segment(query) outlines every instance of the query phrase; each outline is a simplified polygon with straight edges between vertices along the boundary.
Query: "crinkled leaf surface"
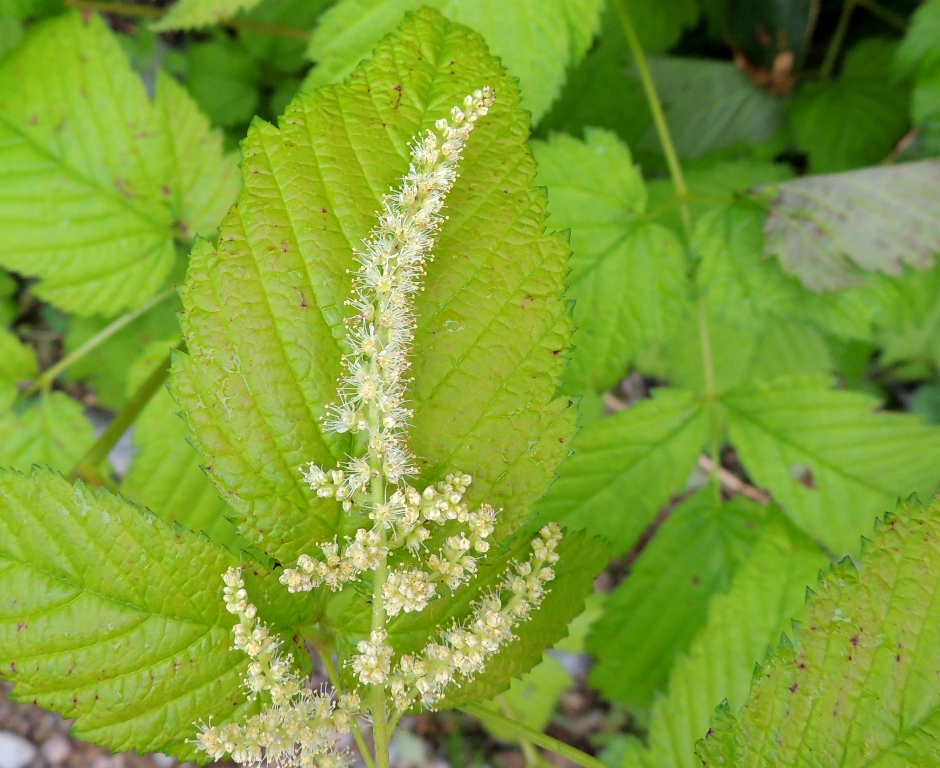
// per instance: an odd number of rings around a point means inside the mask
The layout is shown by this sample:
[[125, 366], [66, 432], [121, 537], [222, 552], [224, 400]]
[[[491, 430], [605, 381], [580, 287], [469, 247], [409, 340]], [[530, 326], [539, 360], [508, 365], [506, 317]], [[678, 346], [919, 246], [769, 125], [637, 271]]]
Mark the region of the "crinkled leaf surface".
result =
[[573, 453], [559, 468], [559, 477], [536, 507], [539, 519], [557, 521], [573, 529], [585, 529], [610, 541], [615, 553], [622, 553], [631, 547], [672, 494], [683, 490], [706, 440], [708, 426], [705, 411], [692, 395], [683, 391], [663, 389], [657, 391], [652, 399], [641, 401], [630, 409], [585, 426], [574, 440]]
[[237, 551], [243, 543], [226, 517], [233, 513], [230, 507], [222, 500], [202, 469], [200, 456], [188, 442], [189, 433], [185, 423], [177, 414], [178, 407], [167, 391], [159, 391], [135, 423], [134, 444], [137, 449], [121, 485], [121, 491], [129, 500], [148, 508], [166, 522], [179, 524], [191, 531], [205, 533], [213, 542]]
[[159, 77], [156, 103], [151, 103], [114, 35], [97, 15], [85, 23], [77, 11], [33, 26], [21, 46], [2, 61], [0, 74], [0, 264], [41, 280], [35, 289], [39, 296], [77, 315], [112, 314], [139, 305], [160, 287], [174, 262], [174, 238], [189, 238], [195, 232], [211, 233], [238, 190], [238, 178], [232, 163], [221, 156], [221, 137], [213, 132], [181, 88], [166, 77]]
[[45, 466], [68, 473], [94, 441], [94, 432], [91, 422], [85, 417], [83, 405], [60, 392], [43, 393], [36, 401], [27, 405], [22, 412], [7, 412], [0, 417], [0, 468], [11, 467], [25, 472], [34, 465]]
[[758, 485], [769, 489], [778, 503], [798, 525], [837, 554], [856, 552], [861, 535], [870, 527], [876, 517], [894, 506], [895, 498], [915, 492], [932, 494], [940, 477], [940, 429], [924, 425], [919, 418], [903, 414], [876, 412], [877, 402], [867, 394], [831, 389], [825, 377], [787, 376], [773, 382], [748, 385], [727, 393], [721, 400], [728, 414], [729, 437], [748, 473]]
[[161, 31], [192, 29], [212, 25], [236, 15], [239, 11], [248, 10], [258, 5], [261, 0], [178, 0], [163, 17], [151, 25], [152, 30]]
[[382, 195], [408, 170], [408, 143], [476, 87], [494, 85], [499, 100], [474, 133], [466, 149], [460, 179], [446, 201], [448, 214], [417, 305], [418, 325], [413, 361], [411, 446], [420, 459], [420, 484], [459, 469], [475, 477], [467, 501], [504, 508], [496, 536], [505, 536], [526, 519], [528, 506], [543, 494], [568, 450], [575, 415], [565, 399], [553, 399], [569, 341], [570, 319], [561, 297], [569, 248], [562, 234], [544, 234], [545, 193], [532, 185], [536, 166], [525, 144], [528, 127], [515, 87], [476, 34], [427, 8], [410, 17], [346, 83], [297, 97], [277, 128], [257, 121], [243, 144], [245, 189], [222, 227], [218, 252], [205, 241], [194, 248], [184, 293], [182, 322], [189, 349], [174, 365], [174, 388], [214, 482], [235, 510], [242, 533], [274, 558], [289, 561], [318, 541], [333, 538], [340, 524], [336, 502], [319, 499], [304, 483], [298, 466], [311, 460], [330, 467], [349, 450], [345, 439], [322, 434], [321, 418], [335, 395], [354, 249], [373, 226]]
[[602, 0], [341, 0], [324, 14], [311, 39], [308, 56], [318, 64], [308, 76], [305, 87], [310, 88], [338, 81], [350, 73], [363, 58], [367, 57], [380, 38], [395, 28], [406, 11], [415, 10], [423, 5], [437, 8], [449, 18], [467, 25], [483, 35], [494, 54], [501, 57], [510, 73], [519, 78], [523, 94], [523, 107], [531, 111], [536, 123], [559, 93], [568, 65], [580, 61], [598, 28]]
[[778, 257], [785, 271], [796, 276], [808, 287], [816, 291], [844, 287], [859, 282], [859, 270], [879, 271], [898, 276], [905, 265], [925, 269], [933, 264], [935, 255], [940, 249], [940, 160], [925, 160], [917, 162], [863, 169], [846, 173], [803, 177], [757, 191], [770, 197], [768, 214], [764, 224], [766, 254]]
[[[195, 737], [197, 721], [212, 716], [217, 724], [258, 711], [259, 703], [246, 703], [243, 684], [248, 655], [229, 650], [234, 617], [226, 611], [221, 597], [223, 572], [238, 560], [200, 536], [170, 526], [104, 490], [97, 495], [80, 484], [73, 487], [59, 475], [37, 470], [29, 477], [8, 471], [0, 473], [0, 672], [15, 683], [14, 698], [34, 702], [75, 720], [72, 733], [85, 740], [105, 745], [116, 751], [169, 752], [187, 760], [196, 753], [184, 740]], [[289, 640], [292, 627], [312, 618], [311, 598], [288, 595], [275, 578], [255, 564], [247, 563], [244, 578], [261, 617]], [[304, 646], [295, 640], [296, 659], [308, 660]]]
[[646, 210], [646, 192], [639, 169], [634, 166], [628, 148], [609, 132], [589, 128], [583, 142], [559, 133], [548, 141], [533, 144], [540, 169], [536, 181], [548, 187], [552, 226], [571, 229], [572, 254], [568, 296], [575, 300], [574, 319], [576, 330], [571, 362], [565, 373], [565, 386], [572, 393], [588, 389], [606, 390], [622, 377], [637, 348], [664, 341], [678, 319], [687, 288], [685, 255], [680, 240], [660, 225], [640, 221]]
[[714, 708], [726, 698], [736, 711], [744, 704], [755, 665], [777, 641], [804, 604], [807, 586], [816, 582], [819, 571], [828, 562], [821, 551], [805, 537], [778, 521], [768, 525], [746, 562], [742, 564], [727, 593], [715, 596], [709, 608], [708, 621], [692, 643], [687, 654], [675, 662], [665, 694], [656, 701], [651, 714], [647, 747], [634, 741], [624, 757], [623, 768], [702, 768], [694, 752], [695, 744], [707, 730]]
[[767, 664], [755, 672], [748, 702], [739, 714], [736, 707], [719, 709], [698, 751], [705, 766], [813, 765], [822, 768], [860, 768], [864, 766], [935, 766], [940, 764], [940, 551], [940, 502], [935, 500], [929, 509], [910, 499], [876, 526], [874, 540], [864, 544], [860, 571], [847, 559], [836, 565], [809, 598], [804, 618], [794, 625], [794, 641], [784, 640]]
[[810, 170], [815, 173], [830, 173], [878, 163], [889, 154], [908, 126], [909, 88], [891, 76], [891, 66], [896, 45], [892, 41], [868, 37], [847, 53], [840, 76], [836, 79], [809, 84], [799, 91], [790, 104], [792, 128], [798, 147], [809, 155]]
[[746, 560], [768, 516], [768, 508], [740, 496], [718, 505], [710, 486], [698, 492], [674, 509], [633, 564], [627, 577], [607, 599], [604, 614], [593, 626], [587, 642], [588, 651], [597, 659], [589, 680], [609, 699], [622, 702], [635, 709], [645, 710], [652, 704], [654, 695], [665, 683], [675, 658], [684, 652], [705, 622], [710, 601], [714, 595], [726, 591], [740, 563]]

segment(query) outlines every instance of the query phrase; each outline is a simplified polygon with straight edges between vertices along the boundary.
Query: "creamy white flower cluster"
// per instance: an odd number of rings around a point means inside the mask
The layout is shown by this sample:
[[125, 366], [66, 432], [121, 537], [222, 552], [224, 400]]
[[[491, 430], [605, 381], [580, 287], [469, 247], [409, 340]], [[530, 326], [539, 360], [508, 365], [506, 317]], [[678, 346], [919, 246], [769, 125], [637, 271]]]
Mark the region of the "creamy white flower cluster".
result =
[[405, 404], [407, 384], [408, 355], [413, 341], [414, 323], [413, 295], [420, 289], [419, 281], [443, 218], [440, 214], [446, 196], [457, 177], [456, 167], [463, 147], [479, 118], [486, 115], [496, 96], [488, 86], [466, 97], [462, 106], [451, 109], [450, 120], [442, 119], [412, 146], [411, 167], [400, 188], [385, 197], [378, 224], [355, 255], [359, 265], [353, 284], [354, 298], [347, 302], [356, 312], [347, 322], [349, 353], [343, 357], [346, 371], [339, 384], [339, 404], [333, 404], [326, 428], [335, 432], [367, 432], [370, 461], [354, 458], [347, 464], [343, 494], [351, 500], [379, 473], [393, 485], [414, 472], [412, 456], [407, 446], [405, 427], [412, 414]]
[[295, 765], [304, 768], [339, 768], [349, 764], [349, 756], [336, 748], [336, 734], [349, 732], [351, 717], [358, 713], [361, 703], [357, 694], [342, 695], [336, 703], [327, 693], [310, 691], [294, 671], [292, 654], [280, 654], [281, 641], [257, 617], [257, 608], [249, 602], [240, 569], [231, 567], [224, 576], [224, 600], [228, 611], [239, 615], [239, 621], [234, 628], [234, 647], [246, 653], [250, 659], [245, 683], [251, 699], [267, 693], [272, 701], [260, 714], [248, 718], [243, 725], [234, 723], [222, 727], [202, 725], [196, 746], [215, 761], [229, 755], [238, 764], [280, 766]]
[[513, 629], [539, 607], [548, 590], [547, 585], [556, 576], [551, 566], [558, 562], [557, 546], [562, 537], [559, 526], [553, 523], [543, 527], [532, 543], [532, 554], [526, 561], [512, 564], [505, 572], [497, 589], [479, 599], [466, 623], [456, 623], [440, 634], [440, 639], [431, 641], [420, 653], [401, 656], [395, 671], [391, 672], [392, 649], [387, 643], [385, 631], [372, 632], [370, 640], [358, 643], [359, 655], [354, 657], [352, 665], [361, 682], [370, 685], [383, 684], [389, 689], [397, 710], [404, 711], [416, 701], [431, 710], [451, 685], [470, 680], [483, 671], [487, 660], [506, 643], [514, 638]]

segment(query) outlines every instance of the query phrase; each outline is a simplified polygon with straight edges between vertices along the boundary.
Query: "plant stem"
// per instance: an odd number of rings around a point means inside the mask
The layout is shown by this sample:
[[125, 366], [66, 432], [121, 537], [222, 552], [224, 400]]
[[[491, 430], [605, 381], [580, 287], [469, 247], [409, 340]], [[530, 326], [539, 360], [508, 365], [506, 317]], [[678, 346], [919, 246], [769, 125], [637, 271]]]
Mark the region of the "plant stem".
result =
[[[106, 485], [99, 468], [116, 444], [137, 418], [143, 409], [167, 379], [171, 360], [171, 352], [167, 355], [135, 392], [97, 440], [77, 463], [69, 475], [70, 482], [80, 478], [91, 485]], [[180, 350], [184, 348], [184, 342], [180, 341], [174, 348]]]
[[128, 325], [176, 293], [176, 288], [174, 287], [155, 296], [139, 308], [118, 318], [104, 328], [81, 345], [45, 371], [22, 393], [22, 397], [27, 397], [39, 389], [47, 390], [57, 377], [73, 364], [98, 347]]
[[[316, 648], [323, 662], [329, 678], [335, 689], [341, 694], [344, 692], [341, 679], [337, 669], [328, 650], [323, 648]], [[364, 738], [358, 726], [356, 718], [352, 716], [351, 721], [352, 731], [361, 755], [368, 768], [375, 768], [375, 764], [369, 751]]]
[[[100, 0], [65, 0], [65, 4], [69, 7], [119, 15], [159, 19], [165, 14], [161, 9], [129, 3]], [[304, 41], [309, 41], [310, 33], [305, 31], [282, 26], [244, 19], [233, 18], [220, 22], [218, 26], [239, 30], [258, 32]]]
[[820, 80], [826, 80], [831, 78], [849, 27], [852, 13], [858, 0], [845, 0], [835, 31], [826, 52], [824, 60], [820, 70]]
[[689, 204], [689, 192], [665, 117], [660, 99], [648, 65], [647, 60], [623, 0], [611, 0], [618, 15], [640, 75], [646, 96], [665, 157], [671, 178], [675, 187], [684, 229], [687, 237], [691, 236], [692, 222]]
[[584, 768], [611, 768], [598, 759], [547, 735], [483, 707], [478, 704], [470, 704], [460, 708], [466, 713], [484, 722], [488, 721], [494, 725], [513, 731], [521, 738], [568, 759]]
[[908, 27], [908, 23], [906, 19], [898, 14], [883, 6], [875, 0], [855, 0], [856, 5], [864, 8], [874, 15], [901, 31], [906, 31]]

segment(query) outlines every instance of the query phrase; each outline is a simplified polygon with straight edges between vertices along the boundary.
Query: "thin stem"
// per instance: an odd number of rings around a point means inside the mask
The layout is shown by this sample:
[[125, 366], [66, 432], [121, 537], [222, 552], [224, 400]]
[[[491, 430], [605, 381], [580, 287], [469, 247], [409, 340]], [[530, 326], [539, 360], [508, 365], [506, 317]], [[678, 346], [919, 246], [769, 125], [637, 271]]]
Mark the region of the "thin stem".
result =
[[[65, 0], [65, 4], [69, 7], [119, 15], [157, 19], [161, 18], [165, 14], [162, 9], [139, 5], [133, 3], [115, 2], [103, 0]], [[220, 22], [218, 26], [239, 30], [259, 32], [304, 41], [309, 41], [311, 33], [305, 31], [282, 26], [244, 19], [233, 18]]]
[[[104, 484], [99, 467], [106, 459], [116, 444], [137, 418], [143, 409], [164, 383], [168, 377], [172, 354], [168, 353], [117, 414], [107, 428], [86, 453], [76, 464], [69, 476], [70, 482], [80, 478], [90, 484], [97, 485]], [[184, 344], [181, 340], [174, 349], [184, 349]]]
[[[344, 690], [340, 676], [336, 667], [328, 650], [323, 648], [316, 648], [323, 662], [329, 678], [332, 684], [339, 694], [343, 694]], [[356, 718], [352, 716], [351, 723], [352, 731], [361, 755], [368, 768], [376, 768], [364, 738], [359, 728]]]
[[[525, 759], [527, 768], [537, 768], [540, 764], [540, 760], [538, 752], [532, 742], [523, 736], [519, 736], [518, 740], [522, 749]], [[497, 700], [504, 716], [511, 719], [512, 713], [508, 703], [503, 695], [498, 695]]]
[[836, 28], [827, 50], [820, 72], [820, 80], [828, 80], [832, 75], [847, 33], [852, 13], [859, 0], [845, 0]]
[[482, 721], [510, 730], [532, 743], [570, 760], [583, 768], [610, 768], [605, 764], [596, 758], [545, 734], [497, 713], [485, 708], [478, 704], [471, 704], [460, 708], [465, 712]]
[[155, 296], [139, 308], [118, 318], [104, 328], [81, 345], [45, 371], [23, 392], [23, 397], [27, 397], [39, 389], [47, 390], [57, 377], [73, 364], [97, 348], [125, 327], [176, 293], [176, 288], [174, 287]]
[[682, 171], [657, 90], [651, 74], [645, 54], [623, 0], [611, 0], [618, 15], [640, 75], [646, 96], [671, 177], [677, 193], [683, 225], [687, 238], [691, 237], [692, 225], [691, 212], [688, 204], [689, 198], [689, 190]]
[[903, 32], [907, 30], [908, 26], [908, 21], [902, 16], [884, 7], [875, 0], [854, 0], [857, 5], [864, 8], [874, 15]]

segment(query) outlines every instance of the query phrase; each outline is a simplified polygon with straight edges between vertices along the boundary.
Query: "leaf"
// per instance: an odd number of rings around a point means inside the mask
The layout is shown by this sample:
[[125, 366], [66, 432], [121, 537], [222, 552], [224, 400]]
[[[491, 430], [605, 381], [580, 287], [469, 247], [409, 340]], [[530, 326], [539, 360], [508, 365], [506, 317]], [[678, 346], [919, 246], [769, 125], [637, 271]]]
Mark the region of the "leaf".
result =
[[709, 604], [714, 595], [727, 591], [734, 573], [750, 553], [769, 514], [767, 508], [740, 496], [718, 505], [710, 486], [698, 492], [675, 508], [634, 562], [627, 577], [607, 599], [605, 612], [592, 628], [586, 646], [597, 661], [590, 674], [590, 681], [606, 698], [621, 702], [634, 709], [645, 710], [652, 704], [654, 695], [664, 686], [675, 658], [686, 651], [706, 619]]
[[633, 742], [623, 762], [623, 768], [696, 768], [700, 765], [693, 751], [696, 741], [707, 731], [711, 715], [718, 703], [727, 698], [732, 708], [739, 708], [745, 702], [755, 663], [764, 657], [768, 647], [777, 641], [804, 603], [807, 585], [815, 583], [819, 571], [827, 562], [820, 550], [804, 537], [779, 522], [768, 525], [746, 562], [741, 565], [728, 592], [714, 597], [709, 608], [707, 623], [693, 641], [687, 654], [676, 661], [665, 694], [655, 702], [650, 719], [648, 748]]
[[[211, 717], [219, 724], [258, 711], [260, 704], [246, 702], [243, 681], [249, 657], [229, 649], [234, 619], [222, 602], [222, 574], [238, 560], [201, 537], [169, 526], [103, 490], [96, 495], [81, 484], [74, 487], [52, 472], [36, 470], [30, 477], [11, 472], [0, 472], [0, 667], [15, 684], [14, 696], [75, 719], [72, 735], [120, 751], [169, 752], [185, 760], [195, 757], [195, 749], [185, 741], [196, 736], [196, 722]], [[294, 626], [311, 618], [313, 599], [287, 594], [270, 573], [249, 561], [244, 572], [248, 589], [261, 617], [289, 640]], [[294, 638], [295, 658], [309, 667], [304, 646]]]
[[29, 347], [21, 342], [13, 333], [5, 328], [0, 328], [0, 415], [11, 408], [18, 394], [18, 382], [33, 378], [37, 375], [37, 363], [34, 351]]
[[224, 38], [207, 42], [190, 45], [187, 50], [187, 86], [198, 104], [215, 124], [228, 127], [248, 123], [256, 113], [259, 104], [262, 73], [258, 64], [251, 59], [237, 42]]
[[[561, 694], [570, 687], [574, 681], [561, 662], [549, 654], [545, 654], [541, 662], [522, 678], [513, 680], [508, 690], [499, 696], [498, 700], [489, 701], [484, 704], [486, 708], [509, 717], [516, 722], [538, 731], [544, 731], [549, 724], [557, 706]], [[481, 723], [486, 731], [495, 738], [503, 742], [518, 743], [519, 738], [513, 730], [490, 723]]]
[[940, 365], [940, 262], [927, 272], [908, 271], [898, 282], [902, 288], [902, 298], [896, 304], [896, 311], [893, 316], [883, 318], [884, 326], [878, 333], [878, 343], [882, 350], [879, 362], [884, 366], [913, 361], [924, 362], [930, 365]]
[[891, 78], [891, 63], [895, 48], [894, 42], [876, 38], [866, 38], [846, 54], [841, 77], [807, 85], [799, 91], [790, 104], [792, 129], [799, 149], [808, 154], [810, 170], [814, 173], [831, 173], [879, 163], [887, 156], [908, 127], [909, 89]]
[[[174, 239], [195, 231], [211, 232], [215, 225], [208, 215], [226, 209], [234, 192], [233, 183], [222, 181], [221, 137], [210, 133], [181, 92], [161, 77], [157, 105], [151, 103], [115, 37], [100, 18], [93, 16], [86, 25], [77, 11], [33, 26], [23, 43], [0, 63], [0, 261], [8, 269], [41, 278], [34, 292], [62, 309], [84, 316], [100, 314], [109, 316], [139, 305], [162, 285], [175, 260]], [[174, 114], [172, 125], [167, 122], [167, 108]]]
[[151, 24], [151, 28], [156, 31], [164, 31], [194, 29], [213, 25], [232, 17], [242, 10], [249, 10], [258, 5], [261, 0], [178, 0], [163, 17]]
[[690, 393], [661, 388], [651, 400], [644, 400], [627, 410], [588, 425], [577, 436], [572, 447], [574, 452], [559, 468], [559, 477], [536, 507], [538, 518], [546, 521], [553, 520], [574, 529], [585, 529], [610, 541], [615, 554], [623, 553], [632, 546], [672, 494], [683, 490], [706, 440], [708, 425], [704, 410]]
[[237, 535], [233, 526], [226, 518], [233, 512], [220, 498], [200, 466], [200, 457], [187, 441], [189, 435], [186, 425], [176, 412], [179, 408], [166, 391], [160, 391], [148, 405], [134, 425], [134, 444], [137, 449], [121, 485], [122, 493], [131, 501], [146, 507], [167, 523], [176, 523], [194, 532], [203, 532], [216, 544], [237, 551], [245, 544]]
[[936, 44], [940, 36], [940, 0], [925, 0], [914, 12], [910, 19], [909, 27], [895, 54], [895, 67], [900, 74], [913, 77], [920, 73], [931, 72], [940, 66], [940, 47]]
[[835, 566], [809, 597], [803, 620], [794, 624], [794, 640], [784, 640], [767, 663], [755, 672], [749, 699], [742, 710], [719, 711], [706, 738], [697, 745], [704, 766], [751, 766], [803, 764], [811, 754], [814, 766], [936, 766], [940, 747], [937, 716], [940, 709], [940, 649], [936, 638], [940, 627], [940, 603], [936, 600], [940, 570], [940, 504], [936, 499], [928, 509], [910, 499], [876, 526], [874, 540], [863, 545], [862, 568], [858, 570], [848, 558]]
[[412, 358], [412, 448], [421, 459], [419, 485], [460, 469], [475, 478], [467, 502], [505, 508], [495, 537], [505, 537], [527, 518], [527, 507], [545, 491], [568, 448], [576, 413], [555, 393], [570, 335], [570, 320], [560, 294], [569, 250], [562, 234], [544, 235], [545, 194], [531, 186], [536, 168], [526, 146], [527, 119], [517, 106], [518, 90], [487, 53], [479, 36], [427, 9], [409, 17], [348, 82], [296, 98], [278, 128], [256, 121], [243, 144], [246, 188], [223, 225], [218, 253], [205, 241], [194, 249], [183, 297], [182, 323], [190, 354], [176, 356], [172, 383], [214, 483], [235, 510], [240, 532], [272, 556], [286, 562], [337, 532], [338, 504], [318, 498], [303, 481], [298, 466], [310, 461], [331, 466], [349, 450], [345, 439], [322, 435], [320, 419], [335, 396], [354, 248], [372, 228], [382, 196], [408, 169], [408, 142], [474, 89], [488, 83], [496, 88], [499, 100], [468, 143], [459, 181], [446, 201], [450, 218], [444, 226], [417, 305], [419, 321]]
[[548, 143], [537, 142], [532, 145], [540, 167], [536, 182], [547, 185], [553, 225], [571, 229], [572, 256], [568, 295], [575, 300], [574, 321], [577, 331], [573, 339], [574, 349], [565, 377], [567, 391], [606, 390], [624, 375], [636, 349], [665, 340], [680, 313], [686, 289], [686, 260], [681, 242], [662, 226], [641, 222], [646, 209], [646, 193], [638, 167], [634, 166], [628, 149], [611, 133], [588, 128], [584, 143], [563, 135], [554, 135]]
[[745, 385], [721, 398], [728, 415], [729, 435], [747, 471], [757, 484], [770, 490], [775, 499], [798, 525], [838, 555], [857, 552], [859, 538], [877, 516], [892, 506], [896, 498], [913, 492], [930, 493], [940, 477], [940, 429], [924, 426], [918, 418], [900, 414], [874, 412], [878, 402], [865, 394], [830, 389], [825, 378], [793, 375], [768, 384]]
[[[715, 60], [673, 57], [650, 58], [649, 65], [679, 157], [684, 160], [693, 160], [715, 152], [759, 144], [774, 138], [783, 127], [784, 115], [780, 103], [754, 86], [734, 64]], [[651, 125], [643, 138], [643, 150], [660, 153], [657, 134]]]
[[405, 12], [425, 5], [437, 8], [451, 19], [471, 27], [482, 34], [495, 55], [501, 57], [510, 73], [519, 78], [523, 94], [523, 107], [531, 111], [536, 123], [558, 95], [569, 64], [576, 63], [583, 57], [598, 26], [602, 0], [387, 0], [341, 0], [324, 14], [311, 39], [308, 56], [317, 63], [304, 85], [307, 90], [345, 78], [384, 35], [393, 30]]
[[700, 10], [698, 0], [624, 0], [624, 6], [635, 28], [637, 36], [646, 54], [651, 55], [664, 53], [675, 45], [684, 31], [692, 28], [699, 22]]
[[81, 404], [60, 392], [45, 393], [22, 413], [10, 412], [0, 415], [0, 432], [3, 436], [0, 446], [0, 468], [12, 468], [25, 471], [36, 465], [69, 472], [94, 441], [94, 429], [85, 416]]
[[927, 160], [831, 175], [803, 177], [757, 191], [770, 199], [768, 215], [764, 225], [766, 254], [776, 256], [786, 272], [796, 275], [806, 286], [815, 291], [831, 290], [858, 284], [861, 270], [899, 276], [906, 265], [925, 270], [934, 264], [934, 256], [940, 246], [940, 160]]
[[[282, 73], [297, 73], [309, 66], [304, 54], [307, 47], [307, 42], [282, 35], [248, 29], [238, 29], [238, 40], [256, 61], [262, 61]], [[333, 0], [267, 0], [245, 14], [244, 18], [252, 22], [271, 25], [306, 32], [313, 28], [320, 14], [331, 5]], [[275, 114], [280, 114], [282, 110], [277, 110]]]

